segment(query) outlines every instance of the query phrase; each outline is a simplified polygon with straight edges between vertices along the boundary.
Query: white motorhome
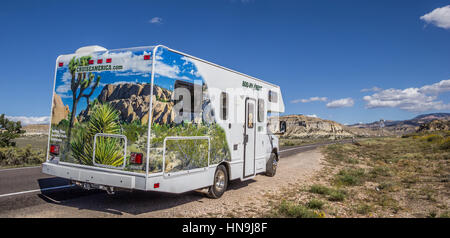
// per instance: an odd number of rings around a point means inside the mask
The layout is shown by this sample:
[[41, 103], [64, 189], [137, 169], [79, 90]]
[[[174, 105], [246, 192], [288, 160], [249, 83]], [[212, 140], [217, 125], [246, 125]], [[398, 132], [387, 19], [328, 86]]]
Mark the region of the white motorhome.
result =
[[209, 197], [218, 198], [225, 192], [229, 181], [239, 179], [243, 181], [255, 177], [259, 172], [274, 177], [277, 166], [279, 146], [276, 134], [285, 132], [285, 122], [270, 123], [269, 116], [284, 112], [284, 105], [279, 86], [255, 78], [163, 46], [154, 46], [112, 50], [97, 46], [82, 47], [72, 54], [57, 57], [47, 157], [47, 161], [43, 164], [43, 173], [65, 178], [86, 189], [97, 188], [112, 193], [118, 189], [130, 189], [179, 193], [208, 187]]

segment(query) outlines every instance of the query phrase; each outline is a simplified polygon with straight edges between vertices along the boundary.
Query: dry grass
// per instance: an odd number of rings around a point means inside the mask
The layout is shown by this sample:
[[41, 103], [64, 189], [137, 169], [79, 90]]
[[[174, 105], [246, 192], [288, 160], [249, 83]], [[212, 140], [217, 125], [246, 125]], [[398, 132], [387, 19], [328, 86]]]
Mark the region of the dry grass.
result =
[[[294, 188], [280, 196], [279, 201], [273, 203], [273, 210], [276, 216], [293, 217], [304, 217], [312, 212], [317, 215], [322, 214], [327, 217], [448, 217], [450, 213], [449, 207], [450, 203], [450, 164], [449, 131], [431, 134], [416, 134], [399, 138], [380, 138], [361, 141], [359, 146], [351, 144], [337, 144], [329, 145], [323, 148], [326, 160], [324, 168], [316, 177], [315, 184]], [[328, 200], [327, 204], [309, 206], [308, 204], [323, 200]], [[296, 211], [301, 215], [295, 215]]]

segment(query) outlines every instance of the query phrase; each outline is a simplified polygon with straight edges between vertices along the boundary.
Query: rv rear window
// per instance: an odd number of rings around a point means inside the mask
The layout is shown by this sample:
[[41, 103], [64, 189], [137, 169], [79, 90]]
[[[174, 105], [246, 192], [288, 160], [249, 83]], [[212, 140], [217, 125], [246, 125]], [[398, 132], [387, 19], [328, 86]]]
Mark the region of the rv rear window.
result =
[[278, 101], [278, 96], [277, 92], [276, 92], [269, 90], [269, 93], [268, 98], [269, 102], [277, 103]]
[[220, 103], [221, 101], [220, 108], [221, 106], [220, 112], [220, 116], [222, 120], [227, 120], [228, 113], [228, 94], [224, 92], [222, 92], [220, 96]]
[[258, 122], [263, 122], [264, 120], [264, 109], [265, 111], [264, 104], [264, 100], [262, 99], [258, 99]]

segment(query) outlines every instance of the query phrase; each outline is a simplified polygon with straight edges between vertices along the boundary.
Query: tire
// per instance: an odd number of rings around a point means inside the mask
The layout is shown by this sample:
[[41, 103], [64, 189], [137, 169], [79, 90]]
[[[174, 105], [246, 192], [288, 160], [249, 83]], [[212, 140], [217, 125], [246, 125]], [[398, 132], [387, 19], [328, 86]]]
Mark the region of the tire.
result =
[[216, 170], [214, 176], [213, 185], [209, 187], [208, 192], [208, 197], [216, 199], [221, 197], [223, 195], [227, 188], [228, 184], [228, 176], [227, 171], [224, 165], [219, 165]]
[[275, 176], [278, 165], [278, 162], [277, 157], [275, 153], [271, 153], [270, 157], [266, 164], [266, 170], [265, 175], [269, 177], [273, 177]]

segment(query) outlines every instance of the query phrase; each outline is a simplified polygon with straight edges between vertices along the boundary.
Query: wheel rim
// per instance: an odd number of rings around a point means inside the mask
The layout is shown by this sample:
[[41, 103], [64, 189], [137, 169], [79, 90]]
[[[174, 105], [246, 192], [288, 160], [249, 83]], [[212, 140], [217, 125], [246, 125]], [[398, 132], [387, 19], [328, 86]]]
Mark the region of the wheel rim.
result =
[[223, 189], [224, 191], [225, 183], [225, 175], [223, 171], [222, 170], [218, 170], [215, 177], [215, 183], [216, 191], [217, 189], [220, 193]]
[[276, 171], [277, 167], [277, 163], [278, 163], [276, 159], [274, 158], [272, 162], [272, 167], [273, 171]]

